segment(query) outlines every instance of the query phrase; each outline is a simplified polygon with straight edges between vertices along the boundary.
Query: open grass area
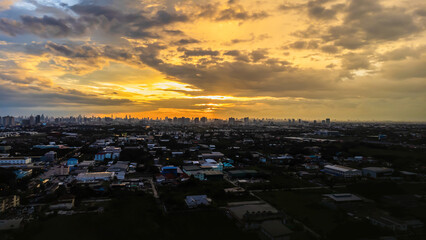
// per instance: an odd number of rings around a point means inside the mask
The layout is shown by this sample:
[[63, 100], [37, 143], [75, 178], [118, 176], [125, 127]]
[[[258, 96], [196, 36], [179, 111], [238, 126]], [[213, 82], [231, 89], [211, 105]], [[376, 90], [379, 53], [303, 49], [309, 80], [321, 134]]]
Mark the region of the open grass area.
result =
[[225, 206], [228, 202], [245, 201], [257, 200], [258, 199], [246, 193], [240, 195], [232, 193], [225, 193], [224, 189], [234, 187], [232, 184], [224, 180], [220, 181], [200, 181], [196, 179], [192, 179], [177, 186], [164, 186], [158, 188], [160, 197], [164, 202], [166, 206], [169, 210], [181, 210], [187, 208], [184, 201], [185, 197], [189, 195], [206, 195], [213, 200], [213, 206]]
[[331, 193], [326, 190], [305, 190], [301, 191], [281, 191], [265, 192], [257, 194], [262, 198], [284, 212], [301, 221], [306, 225], [327, 239], [337, 240], [344, 239], [357, 239], [370, 237], [371, 238], [383, 236], [389, 233], [364, 221], [355, 221], [342, 212], [337, 210], [332, 210], [319, 204], [322, 198], [322, 194]]
[[15, 239], [48, 240], [54, 240], [58, 239], [65, 240], [120, 239], [147, 239], [151, 240], [160, 239], [199, 239], [202, 235], [202, 239], [244, 239], [253, 240], [257, 239], [256, 235], [248, 233], [244, 233], [236, 227], [232, 220], [228, 219], [221, 210], [216, 210], [185, 212], [174, 215], [168, 215], [164, 216], [157, 206], [154, 200], [151, 196], [126, 197], [113, 201], [102, 214], [80, 214], [69, 216], [53, 216], [30, 224], [18, 234]]
[[319, 205], [323, 194], [328, 193], [328, 191], [311, 190], [307, 191], [282, 191], [264, 192], [257, 194], [262, 198], [281, 210], [304, 223], [315, 231], [321, 234], [332, 231], [337, 225], [339, 221], [338, 216], [336, 212]]
[[417, 164], [424, 164], [426, 161], [425, 154], [425, 150], [417, 149], [395, 148], [376, 146], [378, 147], [363, 145], [358, 146], [354, 147], [348, 149], [349, 153], [354, 155], [358, 155], [375, 158], [379, 160], [384, 160], [393, 162], [394, 166], [401, 169], [405, 169], [410, 170], [410, 167]]
[[296, 176], [282, 174], [280, 175], [275, 175], [270, 177], [269, 182], [253, 183], [245, 184], [242, 186], [249, 190], [266, 189], [274, 189], [293, 188], [312, 187], [317, 186], [305, 180], [297, 178]]

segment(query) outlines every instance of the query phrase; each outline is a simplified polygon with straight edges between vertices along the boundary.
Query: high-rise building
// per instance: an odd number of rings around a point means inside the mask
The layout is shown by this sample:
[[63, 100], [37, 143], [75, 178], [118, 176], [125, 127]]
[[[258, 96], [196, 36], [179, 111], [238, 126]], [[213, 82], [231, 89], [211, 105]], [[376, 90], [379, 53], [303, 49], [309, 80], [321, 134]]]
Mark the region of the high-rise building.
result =
[[35, 118], [35, 124], [40, 124], [41, 122], [41, 116], [39, 115], [38, 114]]
[[206, 123], [207, 122], [207, 118], [206, 117], [202, 117], [201, 120], [202, 123]]
[[35, 120], [34, 116], [31, 115], [29, 119], [29, 125], [31, 126], [35, 125]]
[[14, 117], [10, 116], [6, 116], [2, 118], [2, 124], [3, 126], [8, 127], [15, 126], [15, 121]]
[[326, 124], [330, 124], [331, 123], [330, 118], [326, 118]]

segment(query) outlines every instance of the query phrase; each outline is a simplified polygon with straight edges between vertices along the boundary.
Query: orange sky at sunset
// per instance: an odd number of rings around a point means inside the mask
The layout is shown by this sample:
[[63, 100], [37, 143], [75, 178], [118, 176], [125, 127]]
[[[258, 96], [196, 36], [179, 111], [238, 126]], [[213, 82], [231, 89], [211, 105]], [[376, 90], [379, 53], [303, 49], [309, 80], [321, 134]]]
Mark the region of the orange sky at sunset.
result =
[[316, 119], [328, 117], [332, 119], [418, 121], [426, 121], [426, 35], [426, 3], [422, 0], [391, 0], [387, 1], [353, 0], [274, 1], [259, 0], [14, 0], [0, 2], [0, 115], [26, 115], [43, 113], [56, 116], [73, 115], [120, 116], [131, 115], [137, 117], [218, 117], [297, 118]]

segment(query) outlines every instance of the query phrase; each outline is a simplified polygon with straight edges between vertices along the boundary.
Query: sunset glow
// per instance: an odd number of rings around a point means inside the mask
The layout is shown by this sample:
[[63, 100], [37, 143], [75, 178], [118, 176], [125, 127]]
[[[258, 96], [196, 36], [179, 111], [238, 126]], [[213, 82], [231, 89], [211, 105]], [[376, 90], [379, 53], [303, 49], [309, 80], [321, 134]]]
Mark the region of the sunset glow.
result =
[[172, 117], [177, 116], [199, 117], [204, 116], [221, 118], [246, 116], [272, 118], [298, 117], [311, 119], [328, 117], [340, 120], [397, 120], [426, 121], [426, 35], [426, 3], [421, 0], [376, 1], [364, 0], [261, 1], [255, 0], [149, 0], [142, 1], [122, 0], [15, 0], [0, 2], [0, 114], [23, 115], [45, 113], [57, 116], [80, 114], [102, 116]]

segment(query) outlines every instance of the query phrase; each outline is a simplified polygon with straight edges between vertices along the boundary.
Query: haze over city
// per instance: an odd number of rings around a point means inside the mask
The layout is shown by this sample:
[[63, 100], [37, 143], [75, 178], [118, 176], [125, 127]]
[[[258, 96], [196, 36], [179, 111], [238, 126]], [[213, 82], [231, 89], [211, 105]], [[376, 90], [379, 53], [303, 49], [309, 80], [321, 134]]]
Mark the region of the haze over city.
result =
[[426, 240], [426, 0], [0, 0], [0, 240], [241, 240]]
[[381, 1], [359, 0], [276, 1], [234, 0], [150, 0], [142, 1], [120, 0], [7, 0], [0, 2], [0, 115], [26, 116], [43, 113], [52, 116], [86, 115], [123, 117], [128, 114], [137, 117], [195, 117], [224, 118], [232, 117], [273, 118], [286, 118], [354, 120], [426, 121], [426, 81], [425, 27], [426, 13], [424, 0]]

